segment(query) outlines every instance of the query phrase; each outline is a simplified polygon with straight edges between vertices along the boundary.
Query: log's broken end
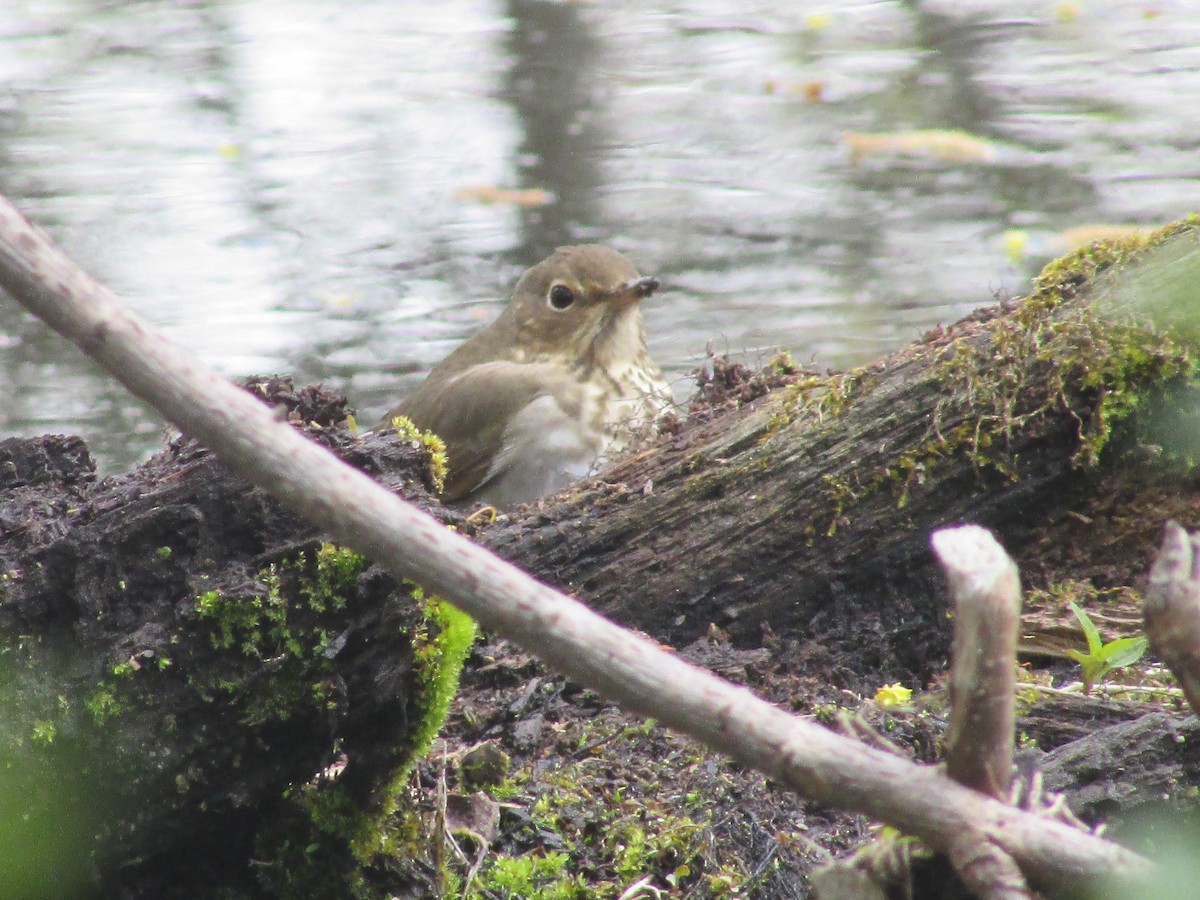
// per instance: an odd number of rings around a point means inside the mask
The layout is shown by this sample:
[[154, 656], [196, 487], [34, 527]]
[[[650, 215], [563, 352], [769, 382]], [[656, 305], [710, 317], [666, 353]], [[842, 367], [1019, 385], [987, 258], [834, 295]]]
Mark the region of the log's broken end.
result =
[[930, 539], [948, 580], [955, 607], [951, 678], [951, 715], [946, 744], [947, 772], [953, 780], [998, 799], [1007, 796], [1011, 777], [1015, 718], [1014, 694], [1015, 682], [1014, 667], [1021, 600], [1018, 568], [989, 531], [976, 525], [937, 530]]
[[991, 593], [998, 588], [1005, 599], [1012, 595], [1007, 583], [1016, 576], [1016, 566], [989, 530], [976, 525], [964, 525], [937, 530], [931, 537], [931, 544], [956, 597], [962, 592], [979, 595]]

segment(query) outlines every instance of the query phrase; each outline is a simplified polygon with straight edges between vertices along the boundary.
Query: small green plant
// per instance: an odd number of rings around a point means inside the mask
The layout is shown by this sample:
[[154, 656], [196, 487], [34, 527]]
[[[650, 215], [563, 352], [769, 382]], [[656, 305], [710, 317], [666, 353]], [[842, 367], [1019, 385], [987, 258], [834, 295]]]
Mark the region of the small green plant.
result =
[[1068, 655], [1082, 666], [1083, 694], [1088, 695], [1095, 684], [1102, 680], [1112, 670], [1134, 664], [1143, 656], [1148, 646], [1148, 639], [1144, 636], [1117, 639], [1107, 643], [1103, 642], [1098, 630], [1090, 618], [1075, 602], [1067, 600], [1068, 604], [1083, 630], [1088, 646], [1088, 651], [1068, 650]]
[[543, 854], [531, 853], [518, 857], [498, 857], [490, 869], [481, 874], [481, 885], [486, 887], [490, 895], [512, 900], [569, 900], [584, 895], [583, 886], [578, 876], [567, 875], [566, 870], [569, 859], [565, 853], [548, 851]]

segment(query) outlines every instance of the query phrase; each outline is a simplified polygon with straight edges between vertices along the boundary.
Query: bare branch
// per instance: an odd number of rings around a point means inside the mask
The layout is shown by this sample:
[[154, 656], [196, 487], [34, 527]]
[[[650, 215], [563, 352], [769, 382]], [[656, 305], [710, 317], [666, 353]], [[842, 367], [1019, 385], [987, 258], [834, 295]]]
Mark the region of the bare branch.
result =
[[982, 900], [1031, 900], [1032, 895], [1020, 870], [1013, 859], [984, 834], [972, 831], [965, 833], [952, 844], [948, 854], [953, 865], [972, 892]]

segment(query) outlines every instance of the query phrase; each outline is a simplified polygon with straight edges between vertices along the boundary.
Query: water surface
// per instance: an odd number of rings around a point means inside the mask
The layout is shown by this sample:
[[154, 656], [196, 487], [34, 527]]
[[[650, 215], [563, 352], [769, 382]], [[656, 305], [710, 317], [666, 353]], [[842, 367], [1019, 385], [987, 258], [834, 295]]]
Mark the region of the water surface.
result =
[[[1195, 98], [1200, 96], [1200, 21], [1189, 3], [724, 3], [684, 0], [650, 10], [636, 2], [321, 0], [7, 0], [0, 8], [0, 188], [78, 260], [177, 341], [229, 376], [285, 371], [342, 389], [370, 422], [458, 341], [494, 316], [519, 272], [560, 244], [598, 240], [624, 251], [666, 286], [645, 308], [653, 352], [684, 395], [707, 346], [756, 360], [782, 346], [816, 367], [845, 367], [871, 360], [1005, 292], [1020, 293], [1062, 230], [1094, 223], [1154, 225], [1200, 209]], [[84, 434], [108, 472], [128, 466], [158, 447], [162, 423], [11, 302], [0, 303], [0, 435], [63, 431]], [[954, 129], [972, 137], [951, 157], [884, 149], [853, 157], [843, 135]], [[543, 191], [554, 199], [541, 206], [478, 202], [477, 187]], [[1022, 260], [1006, 253], [1005, 234], [1015, 228], [1029, 235]]]

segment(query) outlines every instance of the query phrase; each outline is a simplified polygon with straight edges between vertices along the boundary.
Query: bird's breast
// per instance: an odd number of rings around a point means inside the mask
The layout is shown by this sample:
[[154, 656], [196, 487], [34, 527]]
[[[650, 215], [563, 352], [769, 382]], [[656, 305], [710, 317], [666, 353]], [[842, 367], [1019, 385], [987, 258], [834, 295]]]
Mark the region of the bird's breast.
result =
[[631, 364], [616, 371], [552, 366], [544, 371], [544, 383], [537, 396], [509, 420], [501, 445], [477, 498], [505, 507], [557, 490], [576, 479], [589, 475], [653, 432], [654, 424], [674, 402], [668, 386], [657, 366]]
[[615, 371], [610, 370], [602, 374], [603, 388], [591, 395], [589, 411], [593, 429], [603, 434], [602, 445], [598, 453], [598, 462], [602, 464], [634, 444], [650, 435], [657, 420], [671, 407], [673, 400], [669, 386], [656, 366], [647, 360]]

